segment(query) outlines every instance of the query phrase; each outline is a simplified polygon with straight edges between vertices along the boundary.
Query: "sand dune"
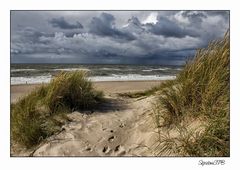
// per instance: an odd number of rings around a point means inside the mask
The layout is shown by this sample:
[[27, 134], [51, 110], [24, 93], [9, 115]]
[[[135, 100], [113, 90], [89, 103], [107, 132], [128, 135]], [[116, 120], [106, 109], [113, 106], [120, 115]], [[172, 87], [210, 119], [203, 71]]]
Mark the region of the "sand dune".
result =
[[[28, 155], [37, 156], [154, 156], [153, 150], [151, 149], [154, 145], [156, 141], [157, 135], [152, 116], [152, 104], [154, 100], [154, 97], [142, 98], [135, 99], [125, 98], [118, 96], [117, 93], [143, 90], [161, 83], [158, 81], [150, 81], [146, 82], [103, 82], [95, 83], [94, 86], [98, 89], [105, 91], [107, 101], [97, 110], [81, 112], [74, 112], [67, 115], [71, 121], [71, 122], [63, 126], [61, 132], [50, 137], [35, 148], [27, 151], [19, 149], [18, 150], [12, 149], [12, 156], [30, 156]], [[39, 85], [19, 85], [11, 87], [11, 101], [14, 102], [20, 97], [25, 95]]]
[[[60, 132], [46, 139], [37, 146], [30, 149], [26, 149], [14, 144], [11, 147], [11, 156], [180, 156], [170, 150], [159, 153], [159, 149], [163, 148], [161, 143], [159, 146], [159, 134], [154, 121], [153, 106], [156, 96], [134, 98], [120, 97], [117, 93], [145, 90], [152, 86], [160, 84], [162, 82], [156, 81], [146, 82], [99, 82], [94, 84], [95, 88], [104, 91], [106, 100], [98, 109], [71, 113], [67, 114], [68, 118], [70, 121], [62, 127]], [[15, 85], [11, 87], [11, 102], [14, 102], [34, 89], [37, 85]], [[200, 128], [203, 123], [197, 119], [187, 121], [189, 125], [185, 124], [187, 128], [194, 131], [200, 131], [204, 129]], [[161, 134], [166, 136], [177, 137], [180, 135], [177, 128], [170, 129], [166, 128], [161, 128]]]

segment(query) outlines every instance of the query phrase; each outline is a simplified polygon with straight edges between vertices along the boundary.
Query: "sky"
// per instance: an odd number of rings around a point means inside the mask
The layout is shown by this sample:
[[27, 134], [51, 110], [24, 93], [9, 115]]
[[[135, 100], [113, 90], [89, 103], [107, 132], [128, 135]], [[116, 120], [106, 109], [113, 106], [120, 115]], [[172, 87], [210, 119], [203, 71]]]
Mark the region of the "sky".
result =
[[172, 65], [181, 65], [185, 63], [187, 59], [191, 58], [197, 49], [206, 47], [210, 41], [222, 38], [229, 27], [229, 11], [11, 11], [11, 63], [70, 63], [93, 64], [149, 64]]

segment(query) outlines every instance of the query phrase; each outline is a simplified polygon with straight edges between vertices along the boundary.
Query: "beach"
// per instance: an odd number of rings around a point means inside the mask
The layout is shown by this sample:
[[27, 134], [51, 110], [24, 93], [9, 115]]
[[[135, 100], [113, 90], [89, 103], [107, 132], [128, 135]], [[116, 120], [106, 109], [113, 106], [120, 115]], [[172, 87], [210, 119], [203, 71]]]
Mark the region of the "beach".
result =
[[[133, 92], [146, 90], [151, 88], [152, 87], [159, 85], [162, 81], [158, 81], [153, 80], [155, 81], [113, 81], [97, 82], [93, 82], [94, 87], [97, 89], [102, 91], [107, 94], [112, 94], [129, 92]], [[28, 94], [35, 89], [35, 88], [40, 86], [42, 84], [21, 84], [19, 85], [11, 85], [11, 103], [15, 102], [16, 101], [21, 97]]]

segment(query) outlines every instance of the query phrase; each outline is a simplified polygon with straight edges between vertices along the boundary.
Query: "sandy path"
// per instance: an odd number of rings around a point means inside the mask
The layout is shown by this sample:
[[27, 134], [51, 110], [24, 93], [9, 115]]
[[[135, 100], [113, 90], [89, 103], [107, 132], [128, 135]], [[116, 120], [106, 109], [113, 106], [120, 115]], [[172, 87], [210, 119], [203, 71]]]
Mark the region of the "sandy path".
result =
[[153, 101], [153, 97], [147, 98], [141, 100], [125, 99], [115, 98], [111, 97], [105, 107], [105, 109], [102, 109], [91, 114], [74, 112], [68, 116], [73, 121], [63, 127], [64, 130], [59, 134], [51, 137], [36, 150], [34, 151], [33, 156], [154, 156], [154, 153], [152, 153], [151, 146], [155, 143], [156, 135], [151, 114], [152, 114], [151, 105]]

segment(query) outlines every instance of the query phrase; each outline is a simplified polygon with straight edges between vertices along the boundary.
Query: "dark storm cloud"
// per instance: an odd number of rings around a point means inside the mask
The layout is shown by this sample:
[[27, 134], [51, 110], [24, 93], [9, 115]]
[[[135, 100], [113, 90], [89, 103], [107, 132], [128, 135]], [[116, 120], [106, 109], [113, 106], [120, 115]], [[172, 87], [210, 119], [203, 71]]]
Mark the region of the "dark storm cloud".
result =
[[186, 36], [196, 36], [196, 32], [195, 34], [193, 30], [186, 29], [181, 27], [176, 23], [165, 17], [159, 16], [158, 18], [158, 22], [155, 24], [148, 24], [148, 28], [149, 27], [151, 32], [157, 35], [161, 35], [167, 37], [173, 37], [182, 38]]
[[18, 32], [19, 37], [20, 36], [18, 40], [23, 41], [21, 42], [26, 42], [35, 43], [39, 42], [39, 38], [43, 36], [46, 37], [52, 37], [55, 35], [51, 33], [49, 33], [41, 32], [34, 28], [30, 27], [27, 27], [22, 30]]
[[15, 11], [11, 17], [11, 52], [12, 62], [19, 63], [29, 62], [33, 63], [46, 62], [52, 63], [56, 62], [67, 63], [80, 63], [133, 64], [181, 64], [185, 63], [186, 58], [193, 56], [196, 49], [206, 47], [209, 41], [223, 37], [224, 34], [229, 27], [229, 13], [225, 11], [109, 11], [105, 12], [99, 11], [49, 11], [33, 12]]
[[67, 22], [64, 18], [65, 17], [61, 17], [59, 18], [54, 18], [49, 21], [49, 22], [53, 27], [57, 27], [63, 29], [82, 29], [83, 27], [81, 23], [77, 22], [75, 23], [77, 24], [72, 24]]
[[207, 15], [212, 16], [220, 16], [226, 20], [229, 20], [229, 17], [230, 11], [217, 10], [215, 11], [206, 11]]
[[184, 11], [183, 13], [182, 11], [182, 16], [186, 18], [188, 18], [189, 22], [196, 27], [196, 26], [199, 27], [203, 21], [203, 20], [207, 18], [206, 14], [204, 12], [198, 11], [200, 12], [196, 11]]
[[116, 38], [121, 38], [129, 40], [133, 40], [136, 38], [129, 32], [124, 32], [116, 28], [115, 23], [115, 17], [112, 15], [107, 13], [103, 13], [98, 17], [93, 17], [90, 24], [89, 25], [89, 32], [97, 35], [104, 36], [110, 36]]

